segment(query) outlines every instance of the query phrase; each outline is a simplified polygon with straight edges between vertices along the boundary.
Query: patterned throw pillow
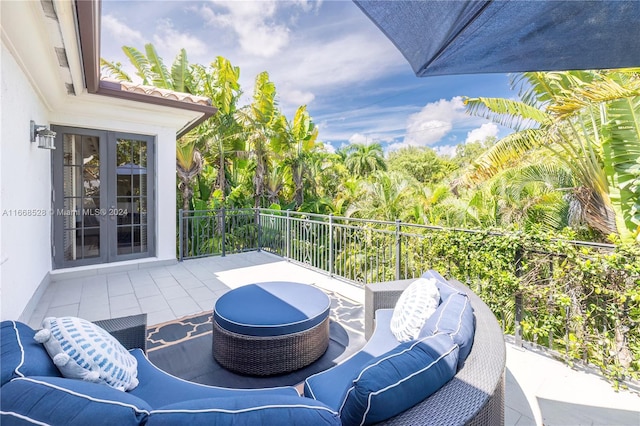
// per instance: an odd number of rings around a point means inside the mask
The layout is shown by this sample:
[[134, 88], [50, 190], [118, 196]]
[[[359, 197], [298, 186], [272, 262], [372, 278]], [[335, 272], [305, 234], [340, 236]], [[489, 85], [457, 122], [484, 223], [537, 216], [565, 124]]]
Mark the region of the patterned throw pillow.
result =
[[398, 300], [394, 309], [390, 325], [391, 330], [399, 342], [404, 342], [416, 339], [426, 320], [434, 313], [438, 306], [440, 301], [440, 296], [435, 279], [430, 279], [420, 278], [410, 284], [403, 292]]
[[103, 329], [88, 321], [74, 317], [48, 317], [43, 320], [43, 328], [33, 337], [37, 342], [43, 343], [52, 360], [64, 377], [70, 378], [81, 379], [91, 382], [104, 383], [116, 389], [125, 391], [134, 389], [138, 385], [137, 372], [137, 361], [116, 339]]

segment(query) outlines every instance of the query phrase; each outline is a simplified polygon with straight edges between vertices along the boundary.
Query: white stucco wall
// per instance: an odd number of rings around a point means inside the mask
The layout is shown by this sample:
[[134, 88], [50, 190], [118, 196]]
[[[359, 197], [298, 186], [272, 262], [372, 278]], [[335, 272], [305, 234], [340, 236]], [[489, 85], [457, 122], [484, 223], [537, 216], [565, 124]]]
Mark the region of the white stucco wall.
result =
[[49, 214], [51, 192], [51, 151], [37, 148], [37, 144], [29, 142], [29, 121], [33, 120], [40, 124], [48, 124], [49, 118], [47, 110], [3, 42], [1, 56], [1, 95], [2, 104], [0, 128], [0, 197], [2, 201], [0, 215], [1, 242], [0, 247], [0, 292], [1, 310], [0, 315], [2, 319], [17, 319], [51, 268], [51, 222]]
[[[29, 120], [39, 123], [150, 135], [156, 138], [155, 224], [156, 257], [142, 261], [176, 260], [176, 219], [175, 136], [177, 131], [200, 115], [196, 112], [89, 94], [84, 87], [76, 29], [73, 2], [54, 1], [60, 25], [44, 15], [40, 2], [20, 2], [1, 2], [2, 38], [1, 76], [0, 157], [0, 319], [28, 319], [32, 308], [50, 279], [55, 279], [60, 270], [51, 273], [52, 263], [51, 249], [52, 221], [48, 212], [51, 207], [51, 153], [29, 142]], [[64, 43], [70, 68], [59, 66], [53, 47]], [[64, 82], [69, 81], [69, 73], [77, 95], [67, 95]], [[106, 265], [74, 268], [94, 271]], [[128, 266], [137, 261], [127, 261]]]

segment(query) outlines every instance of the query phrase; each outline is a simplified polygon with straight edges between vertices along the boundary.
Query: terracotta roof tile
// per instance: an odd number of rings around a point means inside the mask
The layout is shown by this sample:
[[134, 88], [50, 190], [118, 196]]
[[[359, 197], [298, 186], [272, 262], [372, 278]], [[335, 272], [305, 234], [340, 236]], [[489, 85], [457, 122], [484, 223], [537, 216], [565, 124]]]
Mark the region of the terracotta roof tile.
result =
[[149, 86], [136, 83], [120, 81], [106, 78], [102, 78], [101, 81], [107, 82], [110, 86], [114, 84], [120, 84], [120, 90], [128, 92], [138, 93], [156, 97], [175, 100], [183, 102], [208, 106], [212, 105], [211, 100], [207, 97], [195, 95]]

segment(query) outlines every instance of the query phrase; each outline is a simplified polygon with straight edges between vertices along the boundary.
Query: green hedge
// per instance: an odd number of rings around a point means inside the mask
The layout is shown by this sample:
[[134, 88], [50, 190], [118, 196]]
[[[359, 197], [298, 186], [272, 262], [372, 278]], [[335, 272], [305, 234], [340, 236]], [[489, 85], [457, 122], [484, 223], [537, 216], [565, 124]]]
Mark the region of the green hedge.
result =
[[515, 330], [515, 295], [521, 295], [523, 316], [519, 324], [525, 340], [549, 347], [562, 354], [569, 363], [579, 360], [599, 367], [605, 376], [617, 383], [622, 380], [638, 379], [640, 370], [640, 246], [636, 244], [619, 244], [611, 247], [584, 245], [545, 234], [515, 233], [506, 235], [487, 232], [471, 233], [447, 230], [431, 230], [419, 236], [405, 237], [403, 260], [403, 276], [415, 276], [425, 269], [432, 268], [463, 281], [482, 297], [502, 324], [506, 333], [513, 334]]

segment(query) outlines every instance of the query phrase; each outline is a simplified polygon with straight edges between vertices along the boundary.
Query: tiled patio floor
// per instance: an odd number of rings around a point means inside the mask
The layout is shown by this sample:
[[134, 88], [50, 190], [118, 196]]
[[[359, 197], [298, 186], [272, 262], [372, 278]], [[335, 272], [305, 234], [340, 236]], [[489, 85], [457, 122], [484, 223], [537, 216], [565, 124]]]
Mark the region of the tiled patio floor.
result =
[[[96, 320], [147, 312], [149, 325], [156, 324], [211, 309], [216, 299], [232, 288], [258, 281], [294, 281], [312, 284], [337, 293], [360, 303], [364, 302], [364, 291], [360, 288], [294, 264], [264, 252], [253, 252], [241, 254], [192, 260], [168, 266], [157, 266], [125, 272], [104, 273], [88, 277], [64, 279], [52, 282], [37, 306], [28, 324], [37, 329], [44, 317], [70, 315]], [[506, 402], [506, 425], [640, 425], [640, 397], [630, 391], [615, 392], [610, 385], [596, 375], [573, 370], [559, 362], [537, 353], [519, 348], [507, 343]]]

